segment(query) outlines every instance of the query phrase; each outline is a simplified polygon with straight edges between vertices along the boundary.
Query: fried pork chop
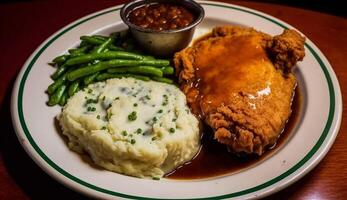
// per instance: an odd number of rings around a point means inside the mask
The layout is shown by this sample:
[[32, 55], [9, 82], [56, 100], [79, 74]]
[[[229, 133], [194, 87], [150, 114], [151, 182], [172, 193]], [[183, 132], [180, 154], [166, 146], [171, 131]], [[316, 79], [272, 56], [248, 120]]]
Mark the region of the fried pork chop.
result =
[[223, 144], [227, 145], [230, 150], [237, 153], [244, 152], [249, 154], [254, 153], [261, 155], [269, 147], [275, 143], [283, 129], [291, 113], [291, 103], [296, 85], [296, 79], [292, 71], [293, 66], [305, 56], [304, 47], [305, 38], [294, 30], [285, 30], [282, 34], [273, 37], [267, 34], [248, 28], [232, 26], [215, 27], [210, 35], [191, 46], [175, 54], [174, 61], [180, 85], [194, 114], [207, 123], [214, 131], [214, 138]]

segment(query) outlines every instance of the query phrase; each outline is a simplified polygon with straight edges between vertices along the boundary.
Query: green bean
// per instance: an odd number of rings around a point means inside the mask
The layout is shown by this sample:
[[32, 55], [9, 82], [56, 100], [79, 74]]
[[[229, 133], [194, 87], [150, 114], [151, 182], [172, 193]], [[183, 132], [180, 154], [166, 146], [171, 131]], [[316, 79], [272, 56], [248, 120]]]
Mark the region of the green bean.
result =
[[117, 32], [113, 33], [111, 33], [110, 36], [97, 35], [93, 35], [91, 36], [92, 38], [100, 40], [104, 42], [105, 41], [110, 38], [113, 38], [111, 39], [115, 40], [119, 39], [119, 33]]
[[64, 84], [63, 84], [59, 86], [59, 89], [58, 87], [54, 94], [49, 97], [48, 105], [51, 106], [57, 105], [60, 101], [60, 100], [62, 97], [65, 91], [67, 86]]
[[89, 46], [91, 45], [87, 42], [85, 40], [84, 42], [83, 40], [80, 44], [80, 47]]
[[88, 54], [81, 56], [69, 59], [66, 63], [68, 66], [73, 65], [91, 62], [91, 61], [96, 60], [103, 60], [118, 59], [116, 58], [123, 59], [130, 59], [141, 60], [145, 57], [140, 55], [128, 52], [118, 51], [107, 51], [109, 52], [98, 53], [94, 53]]
[[145, 81], [149, 81], [151, 79], [149, 77], [145, 76], [131, 74], [127, 74], [126, 78], [127, 77], [129, 77], [141, 80]]
[[114, 45], [110, 45], [109, 48], [110, 50], [117, 51], [124, 51], [124, 48], [115, 46]]
[[82, 56], [86, 54], [82, 52], [77, 52], [72, 54], [71, 53], [71, 58], [76, 57]]
[[144, 57], [143, 60], [154, 60], [156, 59], [152, 56], [142, 56]]
[[[92, 60], [94, 61], [90, 62], [91, 65], [94, 65], [101, 62], [100, 60]], [[89, 65], [89, 63], [87, 64]]]
[[114, 74], [123, 73], [127, 73], [128, 71], [126, 70], [130, 67], [121, 67], [119, 68], [112, 68], [107, 70], [108, 73], [116, 73]]
[[84, 78], [84, 84], [87, 85], [93, 82], [94, 82], [94, 81], [99, 74], [99, 72], [96, 73], [91, 75], [90, 75]]
[[77, 80], [78, 81], [75, 81], [70, 85], [68, 89], [68, 93], [69, 97], [73, 96], [79, 89], [79, 84], [81, 83]]
[[99, 81], [101, 81], [112, 78], [117, 78], [130, 77], [138, 79], [145, 81], [149, 81], [150, 79], [149, 77], [145, 76], [130, 74], [116, 74], [104, 73], [99, 75], [95, 78]]
[[99, 74], [96, 78], [96, 80], [101, 81], [112, 78], [121, 78], [126, 77], [126, 74], [115, 74], [105, 73], [101, 73], [103, 74]]
[[47, 90], [48, 94], [53, 94], [60, 86], [64, 84], [64, 83], [67, 79], [67, 74], [63, 74], [62, 76], [50, 85], [49, 86]]
[[78, 78], [93, 74], [95, 73], [103, 70], [108, 68], [110, 67], [101, 63], [103, 62], [99, 62], [99, 63], [85, 67], [77, 69], [71, 72], [67, 75], [68, 80], [73, 81], [77, 79]]
[[96, 53], [100, 53], [104, 51], [104, 50], [108, 48], [108, 46], [110, 46], [113, 41], [113, 39], [111, 38], [109, 38], [106, 40], [101, 44], [91, 51], [91, 54]]
[[59, 56], [55, 58], [54, 58], [52, 62], [57, 64], [60, 65], [64, 63], [65, 61], [66, 63], [66, 60], [71, 56], [67, 55], [62, 55], [60, 56]]
[[68, 68], [69, 67], [65, 64], [64, 64], [60, 66], [59, 66], [55, 72], [51, 75], [51, 78], [54, 80], [58, 79], [63, 73], [65, 73]]
[[110, 38], [111, 37], [99, 35], [92, 35], [91, 37], [96, 39], [105, 41], [106, 40]]
[[99, 45], [103, 43], [103, 40], [102, 40], [95, 38], [94, 38], [90, 36], [81, 36], [80, 39], [85, 42], [89, 44], [95, 45]]
[[[99, 45], [103, 43], [104, 41], [99, 39], [88, 36], [82, 36], [79, 38], [83, 41], [89, 43], [87, 44], [95, 45]], [[110, 50], [119, 51], [125, 50], [123, 48], [115, 46], [112, 43], [109, 47]]]
[[60, 106], [64, 106], [66, 104], [68, 97], [68, 95], [66, 91], [65, 91], [60, 99], [59, 104]]
[[155, 67], [149, 66], [136, 66], [134, 67], [116, 68], [114, 68], [108, 69], [108, 72], [111, 73], [125, 73], [127, 72], [137, 74], [153, 75], [154, 76], [161, 77], [163, 76], [163, 72], [159, 69]]
[[68, 52], [70, 53], [71, 57], [75, 57], [80, 56], [85, 54], [85, 53], [88, 49], [89, 48], [91, 47], [89, 46], [84, 46], [79, 48], [73, 49], [69, 49]]
[[73, 81], [81, 77], [87, 76], [103, 70], [115, 67], [133, 66], [146, 65], [158, 67], [163, 67], [168, 65], [170, 61], [166, 60], [126, 60], [116, 59], [114, 60], [106, 61], [98, 63], [94, 65], [92, 65], [74, 70], [72, 72], [68, 73], [67, 77], [69, 81]]
[[173, 80], [167, 78], [161, 77], [150, 77], [154, 80], [160, 82], [171, 84], [173, 84]]
[[164, 75], [170, 75], [174, 74], [174, 68], [169, 66], [168, 66], [161, 68], [161, 69]]
[[153, 60], [141, 60], [136, 62], [139, 62], [139, 65], [145, 65], [150, 66], [157, 67], [161, 68], [160, 67], [168, 66], [170, 63], [170, 61], [169, 60], [161, 59], [157, 59]]

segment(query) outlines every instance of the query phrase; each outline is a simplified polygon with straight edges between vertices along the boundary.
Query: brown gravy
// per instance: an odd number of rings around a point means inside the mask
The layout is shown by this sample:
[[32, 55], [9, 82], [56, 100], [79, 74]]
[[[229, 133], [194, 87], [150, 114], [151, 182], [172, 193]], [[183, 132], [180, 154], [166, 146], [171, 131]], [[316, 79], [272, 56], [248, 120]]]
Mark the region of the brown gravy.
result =
[[211, 130], [207, 127], [203, 128], [202, 138], [201, 142], [202, 146], [200, 151], [196, 157], [190, 162], [185, 164], [169, 174], [166, 175], [166, 178], [175, 179], [199, 179], [219, 176], [222, 175], [236, 173], [240, 171], [256, 165], [275, 153], [276, 151], [281, 149], [292, 135], [298, 121], [299, 121], [302, 102], [302, 96], [299, 87], [296, 87], [294, 96], [292, 102], [292, 113], [283, 131], [276, 144], [267, 151], [261, 156], [254, 155], [242, 157], [229, 153], [225, 145], [219, 143], [213, 139]]

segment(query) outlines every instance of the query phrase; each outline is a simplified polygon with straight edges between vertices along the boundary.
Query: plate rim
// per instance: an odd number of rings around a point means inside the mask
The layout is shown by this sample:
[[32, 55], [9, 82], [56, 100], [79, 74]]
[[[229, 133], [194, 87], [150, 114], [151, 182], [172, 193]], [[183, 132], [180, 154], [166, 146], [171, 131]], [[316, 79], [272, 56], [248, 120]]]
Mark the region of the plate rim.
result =
[[[123, 5], [119, 5], [98, 11], [72, 22], [59, 30], [41, 44], [32, 54], [27, 60], [21, 69], [18, 75], [12, 92], [11, 109], [12, 122], [18, 138], [25, 150], [34, 161], [47, 173], [55, 179], [68, 186], [76, 190], [93, 196], [97, 196], [94, 191], [104, 194], [118, 197], [136, 199], [157, 199], [155, 198], [130, 195], [117, 192], [102, 188], [86, 182], [65, 171], [56, 164], [40, 149], [31, 136], [30, 132], [27, 128], [23, 114], [22, 100], [25, 83], [30, 71], [39, 57], [54, 41], [67, 32], [75, 28], [81, 24], [102, 15], [119, 10]], [[304, 157], [288, 170], [272, 179], [265, 182], [254, 187], [228, 194], [210, 197], [196, 198], [189, 199], [206, 199], [239, 197], [257, 192], [269, 187], [283, 180], [290, 175], [291, 175], [306, 164], [312, 158], [316, 158], [309, 163], [301, 173], [297, 174], [290, 180], [285, 181], [279, 185], [276, 189], [264, 191], [258, 197], [268, 195], [277, 191], [293, 183], [310, 171], [317, 165], [330, 149], [337, 135], [341, 123], [342, 109], [342, 98], [338, 80], [329, 62], [316, 46], [308, 38], [304, 46], [312, 53], [312, 55], [319, 64], [324, 74], [329, 90], [329, 112], [327, 121], [323, 130], [318, 140], [312, 148]], [[279, 19], [253, 9], [228, 3], [205, 1], [197, 1], [203, 5], [221, 7], [240, 11], [260, 17], [269, 21], [285, 29], [290, 28], [295, 28]], [[326, 146], [322, 146], [331, 131], [331, 136]], [[318, 156], [314, 157], [321, 147], [324, 147]], [[335, 126], [332, 126], [335, 119], [336, 121]], [[341, 102], [337, 106], [335, 102]], [[22, 139], [23, 135], [27, 139]], [[36, 150], [33, 153], [32, 149]]]

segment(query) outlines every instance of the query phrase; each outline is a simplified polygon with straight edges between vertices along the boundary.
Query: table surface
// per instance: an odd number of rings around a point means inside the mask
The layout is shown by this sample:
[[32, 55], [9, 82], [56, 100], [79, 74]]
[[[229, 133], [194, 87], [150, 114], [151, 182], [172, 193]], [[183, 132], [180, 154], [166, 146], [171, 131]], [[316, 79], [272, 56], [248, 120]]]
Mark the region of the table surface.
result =
[[[47, 0], [45, 1], [34, 1], [0, 4], [0, 44], [2, 50], [0, 54], [0, 128], [1, 132], [0, 137], [0, 199], [50, 199], [53, 195], [57, 198], [79, 199], [86, 198], [61, 185], [44, 173], [28, 156], [24, 151], [17, 140], [12, 126], [10, 114], [10, 97], [15, 78], [27, 58], [46, 38], [67, 24], [81, 17], [96, 11], [122, 3], [125, 0], [76, 0], [72, 1], [66, 0], [57, 1]], [[347, 103], [345, 98], [347, 94], [347, 68], [344, 60], [347, 55], [347, 19], [326, 14], [297, 8], [265, 3], [245, 1], [225, 1], [262, 11], [278, 18], [292, 25], [301, 31], [317, 45], [329, 60], [339, 80], [344, 102], [343, 110], [346, 110]], [[347, 155], [346, 151], [347, 139], [347, 113], [343, 113], [341, 128], [334, 144], [326, 156], [317, 167], [300, 180], [287, 188], [269, 197], [271, 199], [345, 199], [347, 195]]]

